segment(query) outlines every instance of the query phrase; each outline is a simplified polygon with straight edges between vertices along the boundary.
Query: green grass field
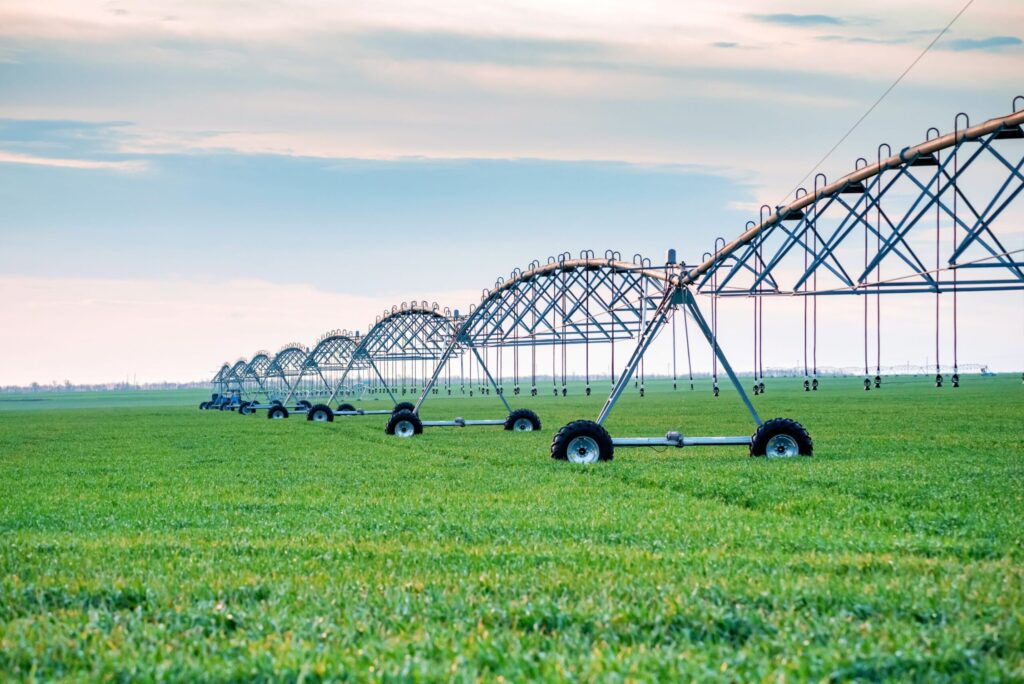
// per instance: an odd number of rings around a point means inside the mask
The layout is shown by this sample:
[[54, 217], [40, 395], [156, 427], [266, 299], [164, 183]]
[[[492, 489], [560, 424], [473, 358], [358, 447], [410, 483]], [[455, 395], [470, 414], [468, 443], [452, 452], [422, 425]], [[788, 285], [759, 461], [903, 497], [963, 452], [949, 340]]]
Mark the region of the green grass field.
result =
[[[510, 434], [496, 428], [436, 428], [411, 441], [384, 436], [382, 417], [339, 418], [332, 425], [196, 410], [199, 392], [134, 395], [52, 395], [34, 403], [0, 395], [0, 679], [172, 679], [595, 680], [713, 679], [1024, 680], [1024, 389], [1018, 377], [966, 378], [963, 388], [937, 390], [922, 379], [889, 382], [881, 391], [862, 392], [858, 380], [827, 380], [818, 394], [803, 393], [795, 380], [774, 380], [756, 404], [764, 417], [789, 416], [802, 421], [815, 439], [815, 457], [782, 461], [750, 460], [741, 448], [617, 450], [614, 462], [586, 467], [551, 461], [547, 454], [552, 433], [571, 419], [595, 416], [603, 397], [524, 398], [514, 403], [537, 410], [545, 424], [540, 433]], [[748, 434], [752, 426], [734, 393], [672, 391], [663, 384], [643, 399], [629, 394], [607, 425], [613, 435]], [[494, 396], [429, 402], [423, 418], [500, 416]]]

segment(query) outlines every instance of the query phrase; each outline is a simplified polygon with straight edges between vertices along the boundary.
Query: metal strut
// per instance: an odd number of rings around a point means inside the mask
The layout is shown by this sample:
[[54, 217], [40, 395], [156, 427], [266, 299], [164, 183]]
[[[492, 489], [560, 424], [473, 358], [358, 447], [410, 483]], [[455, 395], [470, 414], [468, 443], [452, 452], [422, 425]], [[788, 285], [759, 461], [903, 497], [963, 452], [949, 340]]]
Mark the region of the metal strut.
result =
[[702, 315], [690, 289], [684, 286], [668, 285], [662, 298], [639, 338], [637, 345], [615, 384], [596, 421], [599, 424], [603, 424], [631, 379], [647, 350], [667, 321], [669, 315], [674, 315], [674, 309], [681, 305], [685, 306], [702, 332], [744, 403], [757, 426], [763, 425], [761, 419], [727, 359], [710, 327]]
[[[420, 409], [436, 383], [442, 371], [459, 345], [460, 335], [456, 334], [451, 341], [435, 367], [431, 376], [417, 400], [413, 412], [418, 414]], [[508, 412], [512, 414], [513, 410], [497, 383], [476, 347], [463, 337], [462, 344], [472, 351], [488, 381], [498, 397], [504, 405]]]

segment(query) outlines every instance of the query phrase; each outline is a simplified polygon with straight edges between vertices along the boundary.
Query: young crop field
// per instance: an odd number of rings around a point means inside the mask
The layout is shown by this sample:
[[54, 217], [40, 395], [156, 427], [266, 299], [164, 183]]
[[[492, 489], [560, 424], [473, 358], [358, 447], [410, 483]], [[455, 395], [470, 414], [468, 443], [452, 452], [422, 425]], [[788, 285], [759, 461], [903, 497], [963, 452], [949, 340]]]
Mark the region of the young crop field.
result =
[[[617, 449], [613, 462], [583, 467], [549, 459], [551, 434], [571, 419], [594, 417], [604, 398], [573, 387], [568, 398], [518, 396], [512, 405], [535, 409], [545, 423], [541, 432], [512, 434], [495, 427], [431, 429], [408, 441], [385, 435], [383, 416], [339, 417], [331, 424], [196, 410], [203, 392], [119, 395], [0, 395], [0, 679], [340, 680], [807, 680], [1024, 680], [1024, 389], [1018, 375], [992, 378], [965, 376], [962, 388], [934, 389], [925, 378], [888, 379], [881, 391], [862, 392], [859, 379], [825, 380], [819, 393], [804, 393], [798, 380], [768, 380], [768, 392], [755, 400], [762, 417], [788, 416], [803, 422], [815, 439], [815, 456], [788, 460], [750, 459], [743, 448]], [[613, 436], [750, 434], [753, 426], [733, 391], [714, 400], [705, 381], [694, 392], [650, 382], [646, 398], [627, 393], [607, 425]], [[502, 417], [495, 396], [428, 400], [423, 418]]]

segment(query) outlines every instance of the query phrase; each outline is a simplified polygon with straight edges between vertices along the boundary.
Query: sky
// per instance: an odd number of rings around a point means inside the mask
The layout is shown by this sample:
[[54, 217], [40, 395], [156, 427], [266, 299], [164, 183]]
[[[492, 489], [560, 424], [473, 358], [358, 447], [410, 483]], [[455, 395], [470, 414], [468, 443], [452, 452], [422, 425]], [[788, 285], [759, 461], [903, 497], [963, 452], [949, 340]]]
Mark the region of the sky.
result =
[[[353, 3], [327, 1], [49, 0], [43, 3], [0, 0], [0, 356], [0, 385], [71, 380], [75, 382], [191, 380], [209, 377], [223, 361], [296, 340], [309, 343], [329, 328], [366, 329], [378, 312], [402, 301], [427, 300], [464, 309], [501, 274], [562, 251], [614, 249], [659, 258], [670, 247], [692, 262], [718, 237], [737, 236], [761, 203], [778, 204], [961, 8], [963, 0], [894, 0], [836, 4], [795, 1], [519, 0], [394, 0]], [[922, 141], [929, 125], [949, 131], [959, 110], [978, 121], [1010, 112], [1012, 96], [1024, 93], [1024, 2], [978, 0], [820, 168], [835, 178], [884, 141], [897, 148]], [[960, 359], [1010, 371], [1024, 364], [1024, 300], [1018, 295], [983, 295], [961, 311], [965, 328]], [[892, 303], [890, 362], [923, 361], [928, 353], [926, 299]], [[861, 351], [848, 332], [860, 311], [855, 307], [831, 326], [828, 363], [839, 366], [855, 364]], [[796, 360], [790, 328], [780, 323], [774, 334], [779, 364]], [[747, 340], [739, 321], [726, 334]]]

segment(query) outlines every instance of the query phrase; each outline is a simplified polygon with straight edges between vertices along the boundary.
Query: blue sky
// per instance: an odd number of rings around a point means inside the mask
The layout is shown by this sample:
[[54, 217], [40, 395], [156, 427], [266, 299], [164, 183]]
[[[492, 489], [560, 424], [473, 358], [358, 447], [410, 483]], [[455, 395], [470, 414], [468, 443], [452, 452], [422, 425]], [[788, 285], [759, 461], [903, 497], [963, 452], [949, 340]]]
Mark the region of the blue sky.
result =
[[[733, 237], [762, 202], [777, 203], [962, 6], [961, 2], [870, 1], [833, 8], [806, 2], [536, 2], [305, 2], [56, 1], [44, 3], [6, 2], [0, 8], [0, 285], [19, 305], [8, 309], [2, 322], [19, 330], [0, 351], [0, 384], [58, 379], [104, 380], [135, 372], [143, 379], [201, 377], [223, 358], [339, 327], [364, 328], [372, 312], [400, 300], [430, 295], [455, 308], [516, 266], [565, 250], [612, 249], [657, 257], [672, 246], [689, 259], [699, 257], [718, 235]], [[1024, 4], [977, 0], [951, 31], [822, 168], [835, 178], [885, 140], [897, 146], [919, 142], [930, 124], [950, 130], [956, 111], [967, 110], [976, 121], [1006, 113], [1020, 86]], [[58, 362], [50, 340], [60, 325], [115, 329], [138, 345], [155, 344], [132, 323], [140, 310], [157, 312], [162, 361], [109, 358], [100, 337]], [[287, 328], [272, 307], [284, 292], [332, 305], [289, 313]], [[207, 334], [219, 318], [233, 322], [211, 345]], [[996, 312], [1019, 310], [1019, 298], [992, 303]], [[837, 365], [857, 355], [837, 344]], [[80, 318], [83, 301], [103, 310]], [[135, 293], [131, 305], [117, 306], [124, 293]], [[1012, 364], [1008, 345], [994, 354]]]
[[[714, 238], [712, 227], [725, 215], [738, 222], [745, 213], [728, 207], [731, 200], [752, 199], [751, 190], [738, 181], [686, 167], [538, 160], [431, 160], [377, 161], [208, 152], [137, 157], [114, 156], [117, 162], [144, 161], [145, 171], [95, 170], [25, 165], [7, 178], [0, 190], [7, 220], [21, 228], [6, 236], [0, 271], [19, 275], [217, 280], [266, 273], [330, 290], [396, 296], [416, 292], [426, 272], [454, 287], [483, 287], [514, 265], [581, 245], [616, 245], [646, 254], [662, 252], [670, 244], [689, 250], [694, 261]], [[32, 151], [48, 136], [44, 149], [61, 156], [80, 155], [89, 138], [108, 134], [103, 126], [0, 121], [0, 139], [9, 151]], [[18, 136], [31, 136], [29, 143], [17, 143]]]

